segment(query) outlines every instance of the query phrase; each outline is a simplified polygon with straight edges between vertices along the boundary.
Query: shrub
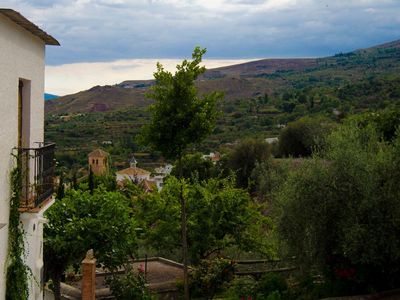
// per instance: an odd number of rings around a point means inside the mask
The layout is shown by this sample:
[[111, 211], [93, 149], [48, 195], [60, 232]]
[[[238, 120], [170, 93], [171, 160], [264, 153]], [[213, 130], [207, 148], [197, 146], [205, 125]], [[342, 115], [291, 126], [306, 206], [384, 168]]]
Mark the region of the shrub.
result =
[[208, 299], [212, 299], [216, 293], [221, 291], [224, 284], [231, 281], [234, 275], [234, 266], [232, 261], [225, 259], [217, 258], [212, 260], [202, 260], [198, 266], [192, 269], [189, 279], [190, 281], [190, 289], [193, 296], [202, 296]]
[[382, 141], [377, 129], [371, 124], [361, 128], [355, 122], [349, 122], [339, 128], [329, 136], [325, 152], [307, 162], [298, 170], [290, 175], [279, 196], [280, 203], [283, 203], [283, 216], [280, 223], [280, 232], [293, 254], [300, 258], [306, 271], [316, 270], [324, 273], [327, 279], [345, 288], [343, 293], [363, 293], [371, 289], [380, 290], [394, 288], [400, 284], [398, 273], [400, 269], [400, 201], [400, 193], [398, 187], [400, 183], [400, 140], [399, 131], [391, 143]]
[[[270, 296], [278, 294], [280, 296], [283, 292], [287, 290], [288, 288], [286, 281], [283, 277], [277, 274], [273, 273], [267, 273], [267, 274], [263, 276], [259, 282], [258, 286], [258, 290], [262, 295], [267, 296], [269, 300], [269, 296], [274, 297], [278, 297], [276, 296]], [[281, 298], [270, 298], [272, 299], [279, 299]]]
[[140, 268], [136, 274], [131, 268], [128, 268], [126, 274], [122, 275], [115, 275], [111, 277], [106, 280], [109, 285], [113, 295], [119, 300], [130, 300], [134, 299], [149, 300], [152, 298], [151, 297], [147, 287], [146, 286], [146, 281], [143, 272]]
[[243, 297], [247, 298], [248, 296], [255, 297], [257, 293], [257, 283], [255, 279], [253, 277], [249, 276], [245, 276], [243, 277], [235, 277], [233, 281], [231, 282], [229, 290], [229, 294], [231, 299], [239, 299]]

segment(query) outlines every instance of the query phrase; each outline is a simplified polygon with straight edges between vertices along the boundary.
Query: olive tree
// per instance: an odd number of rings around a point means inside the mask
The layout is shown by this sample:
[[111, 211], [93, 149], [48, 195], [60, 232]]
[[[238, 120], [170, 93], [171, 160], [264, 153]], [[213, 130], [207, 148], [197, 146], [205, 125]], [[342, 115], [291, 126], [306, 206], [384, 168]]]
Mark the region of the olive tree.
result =
[[398, 273], [400, 269], [400, 193], [398, 187], [400, 183], [400, 140], [399, 131], [390, 143], [384, 141], [376, 128], [371, 125], [360, 127], [356, 122], [348, 122], [329, 136], [325, 151], [302, 165], [299, 169], [290, 175], [279, 196], [283, 213], [280, 225], [280, 231], [290, 250], [303, 261], [305, 266], [316, 267], [332, 280], [345, 280], [351, 287], [353, 292], [365, 292], [369, 289], [377, 290], [396, 287], [400, 284]]

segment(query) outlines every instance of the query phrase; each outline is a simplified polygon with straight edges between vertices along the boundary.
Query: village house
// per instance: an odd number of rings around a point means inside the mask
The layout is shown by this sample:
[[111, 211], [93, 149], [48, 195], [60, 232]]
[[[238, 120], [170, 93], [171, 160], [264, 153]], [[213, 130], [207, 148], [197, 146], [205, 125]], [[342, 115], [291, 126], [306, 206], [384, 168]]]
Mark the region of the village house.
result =
[[[20, 203], [20, 221], [23, 227], [25, 251], [23, 259], [29, 270], [29, 299], [43, 299], [43, 225], [46, 221], [42, 214], [53, 204], [54, 144], [44, 144], [44, 87], [45, 45], [59, 45], [58, 41], [14, 10], [8, 9], [0, 9], [0, 63], [1, 67], [0, 80], [0, 97], [2, 107], [0, 111], [1, 124], [0, 129], [0, 276], [0, 299], [5, 299], [7, 266], [9, 229], [11, 187], [10, 180], [10, 175], [15, 166], [20, 169], [20, 183], [22, 187]], [[14, 155], [19, 155], [21, 162], [17, 165]]]
[[124, 181], [130, 181], [138, 184], [145, 180], [150, 182], [150, 178], [151, 172], [145, 170], [137, 167], [137, 162], [136, 160], [133, 156], [132, 158], [129, 163], [130, 163], [130, 167], [116, 172], [116, 179], [118, 184], [123, 184]]
[[266, 143], [272, 145], [270, 144], [275, 144], [279, 142], [279, 138], [277, 137], [269, 137], [271, 138], [266, 138], [265, 141]]
[[171, 174], [173, 167], [173, 165], [169, 164], [164, 165], [166, 166], [161, 166], [157, 168], [154, 169], [156, 170], [154, 170], [156, 174], [165, 175], [163, 176], [169, 175]]
[[211, 152], [209, 153], [211, 154], [205, 155], [202, 156], [204, 160], [209, 160], [214, 164], [216, 164], [219, 160], [220, 162], [221, 156], [219, 152]]
[[152, 179], [157, 188], [158, 192], [159, 191], [163, 188], [164, 182], [165, 177], [171, 174], [173, 167], [173, 165], [169, 164], [164, 165], [166, 166], [161, 166], [157, 168], [154, 169], [154, 173]]

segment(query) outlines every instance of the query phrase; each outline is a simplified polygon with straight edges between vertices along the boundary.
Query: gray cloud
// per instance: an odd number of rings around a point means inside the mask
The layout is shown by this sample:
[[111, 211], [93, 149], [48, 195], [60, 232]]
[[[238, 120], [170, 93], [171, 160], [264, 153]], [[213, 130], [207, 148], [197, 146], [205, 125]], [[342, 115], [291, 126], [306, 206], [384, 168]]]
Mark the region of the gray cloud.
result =
[[47, 58], [50, 65], [75, 62], [102, 61], [130, 58], [166, 58], [187, 57], [196, 44], [208, 48], [208, 57], [222, 58], [312, 56], [322, 56], [372, 45], [400, 38], [400, 1], [390, 0], [375, 1], [371, 0], [350, 0], [346, 1], [308, 0], [299, 1], [293, 0], [79, 0], [71, 1], [61, 0], [47, 1], [5, 0], [3, 5], [18, 10], [58, 39], [63, 44], [61, 48], [48, 48]]

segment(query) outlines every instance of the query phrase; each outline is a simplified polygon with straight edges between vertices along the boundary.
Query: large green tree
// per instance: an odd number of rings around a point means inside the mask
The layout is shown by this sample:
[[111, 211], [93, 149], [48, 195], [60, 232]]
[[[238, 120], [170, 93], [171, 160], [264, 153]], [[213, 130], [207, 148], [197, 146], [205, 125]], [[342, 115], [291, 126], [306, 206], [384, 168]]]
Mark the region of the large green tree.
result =
[[316, 150], [320, 150], [324, 145], [324, 140], [333, 128], [334, 127], [334, 123], [328, 119], [323, 117], [305, 117], [289, 123], [281, 132], [279, 138], [279, 155], [286, 157], [290, 156], [295, 157], [306, 157], [311, 155]]
[[47, 276], [52, 280], [56, 299], [60, 299], [60, 282], [63, 273], [68, 265], [79, 264], [84, 257], [87, 250], [93, 249], [98, 262], [108, 268], [113, 269], [123, 264], [129, 257], [133, 255], [136, 248], [136, 236], [135, 232], [136, 224], [132, 216], [131, 202], [119, 192], [108, 192], [101, 188], [97, 188], [91, 195], [89, 191], [69, 190], [64, 198], [54, 203], [46, 213], [46, 217], [49, 221], [44, 228], [44, 259]]
[[216, 119], [218, 115], [216, 108], [217, 100], [222, 99], [222, 94], [218, 92], [213, 92], [199, 96], [195, 83], [196, 79], [206, 71], [205, 67], [200, 65], [203, 57], [207, 50], [196, 47], [193, 52], [192, 57], [192, 61], [184, 60], [181, 65], [177, 65], [175, 74], [165, 70], [159, 62], [157, 65], [157, 70], [154, 74], [156, 84], [151, 89], [147, 96], [156, 102], [150, 106], [151, 120], [143, 129], [142, 134], [145, 143], [154, 149], [162, 152], [165, 157], [172, 159], [179, 159], [189, 146], [200, 142], [211, 133], [214, 128]]
[[[200, 65], [203, 57], [207, 50], [196, 47], [193, 52], [191, 61], [185, 60], [179, 65], [177, 65], [175, 74], [165, 70], [159, 62], [157, 65], [157, 71], [153, 74], [156, 82], [147, 96], [156, 102], [150, 106], [151, 118], [151, 122], [144, 127], [142, 133], [142, 141], [153, 149], [161, 152], [168, 159], [180, 160], [187, 149], [195, 144], [200, 142], [208, 135], [212, 132], [218, 114], [216, 108], [217, 100], [222, 99], [222, 94], [217, 92], [206, 94], [199, 96], [195, 83], [197, 77], [205, 72], [205, 67]], [[187, 257], [186, 208], [185, 200], [182, 186], [180, 195], [181, 207], [182, 246], [184, 270], [185, 299], [189, 299]], [[179, 171], [180, 177], [182, 177], [182, 171]]]
[[236, 176], [237, 185], [242, 188], [251, 188], [252, 184], [251, 175], [257, 163], [261, 163], [265, 161], [269, 158], [270, 154], [270, 150], [269, 146], [265, 141], [254, 139], [245, 139], [239, 144], [231, 151], [223, 162], [224, 167], [226, 172], [232, 170], [235, 172]]
[[400, 193], [398, 187], [400, 183], [400, 138], [398, 130], [390, 144], [382, 139], [383, 134], [373, 123], [360, 127], [358, 123], [352, 121], [343, 125], [329, 136], [325, 151], [302, 165], [299, 169], [290, 175], [282, 190], [279, 198], [283, 206], [283, 214], [280, 225], [280, 231], [290, 250], [302, 260], [306, 266], [316, 267], [335, 282], [345, 282], [349, 288], [346, 292], [365, 292], [398, 287], [400, 267]]
[[202, 157], [202, 153], [198, 152], [197, 153], [189, 154], [184, 155], [181, 160], [176, 161], [176, 164], [171, 173], [174, 177], [179, 177], [179, 172], [182, 172], [182, 176], [186, 179], [193, 181], [200, 181], [205, 180], [212, 177], [217, 177], [218, 173], [217, 167], [209, 159], [205, 159]]
[[[267, 255], [272, 255], [272, 249], [268, 239], [268, 233], [271, 228], [270, 219], [261, 213], [263, 209], [253, 202], [247, 191], [235, 187], [233, 178], [219, 179], [214, 178], [206, 181], [192, 183], [185, 181], [183, 191], [187, 201], [188, 225], [188, 235], [189, 255], [192, 263], [197, 264], [201, 261], [222, 253], [227, 249], [233, 246], [244, 251], [249, 250]], [[160, 193], [150, 194], [146, 198], [138, 199], [135, 203], [138, 217], [145, 231], [146, 243], [160, 253], [165, 254], [166, 249], [172, 252], [180, 247], [179, 237], [180, 227], [180, 207], [179, 196], [181, 192], [182, 181], [170, 176]]]

